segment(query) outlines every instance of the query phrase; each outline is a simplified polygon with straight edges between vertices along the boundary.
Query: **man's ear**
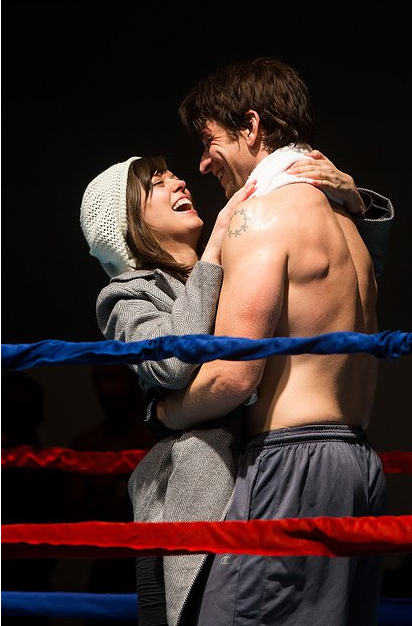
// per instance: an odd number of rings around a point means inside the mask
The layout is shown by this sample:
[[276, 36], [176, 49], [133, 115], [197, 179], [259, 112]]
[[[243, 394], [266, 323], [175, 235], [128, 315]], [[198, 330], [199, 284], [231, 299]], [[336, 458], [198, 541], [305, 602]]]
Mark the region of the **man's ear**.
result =
[[260, 116], [255, 110], [249, 109], [246, 113], [248, 120], [248, 128], [244, 132], [245, 139], [247, 144], [251, 147], [255, 146], [256, 141], [261, 139], [261, 133]]

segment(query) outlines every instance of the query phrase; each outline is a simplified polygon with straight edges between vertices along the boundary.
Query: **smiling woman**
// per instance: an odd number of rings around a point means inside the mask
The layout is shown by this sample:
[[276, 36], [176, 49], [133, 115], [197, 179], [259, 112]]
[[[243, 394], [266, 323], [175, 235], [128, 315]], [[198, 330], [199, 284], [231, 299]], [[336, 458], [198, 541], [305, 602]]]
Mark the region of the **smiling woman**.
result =
[[155, 268], [158, 264], [160, 254], [172, 266], [179, 264], [186, 268], [192, 267], [198, 259], [198, 243], [203, 224], [194, 206], [192, 197], [184, 181], [176, 177], [169, 171], [163, 158], [146, 158], [133, 161], [130, 168], [127, 187], [128, 243], [137, 258], [141, 258], [144, 265], [148, 267], [142, 257], [143, 253], [152, 257], [148, 242], [152, 245], [155, 252]]
[[110, 278], [134, 269], [161, 269], [184, 282], [198, 260], [219, 264], [222, 239], [234, 210], [238, 204], [252, 193], [255, 186], [253, 181], [236, 193], [220, 212], [208, 243], [201, 254], [202, 244], [200, 239], [203, 226], [185, 182], [169, 171], [163, 157], [130, 157], [127, 161], [111, 166], [90, 182], [84, 194], [81, 211], [81, 227], [90, 246], [90, 254], [98, 259]]
[[[127, 161], [113, 165], [92, 180], [84, 193], [81, 210], [81, 225], [92, 255], [98, 259], [111, 278], [110, 284], [102, 290], [97, 303], [97, 316], [99, 325], [105, 338], [136, 341], [164, 335], [205, 334], [212, 332], [222, 277], [220, 258], [222, 240], [234, 211], [255, 189], [254, 181], [240, 189], [219, 213], [213, 231], [202, 253], [200, 241], [203, 223], [198, 215], [185, 182], [172, 174], [162, 157], [131, 157]], [[210, 429], [194, 430], [185, 436], [175, 433], [152, 447], [145, 462], [137, 467], [128, 484], [136, 521], [193, 520], [221, 520], [234, 485], [239, 441], [233, 418], [223, 420]], [[161, 557], [146, 557], [137, 561], [137, 588], [139, 596], [139, 625], [144, 626], [167, 624], [163, 578], [163, 561]], [[181, 389], [189, 383], [197, 368], [173, 358], [158, 362], [147, 361], [135, 367], [141, 387], [152, 396], [168, 389]], [[165, 564], [165, 577], [175, 596], [168, 599], [169, 613], [180, 615], [189, 588], [196, 578], [204, 559], [202, 555], [180, 557]], [[209, 485], [211, 473], [217, 476], [209, 496], [199, 503], [187, 498], [188, 485], [204, 492]], [[193, 455], [196, 449], [197, 463], [188, 463]], [[156, 430], [155, 436], [170, 435]], [[189, 466], [191, 475], [184, 473]], [[177, 580], [181, 589], [176, 592]]]

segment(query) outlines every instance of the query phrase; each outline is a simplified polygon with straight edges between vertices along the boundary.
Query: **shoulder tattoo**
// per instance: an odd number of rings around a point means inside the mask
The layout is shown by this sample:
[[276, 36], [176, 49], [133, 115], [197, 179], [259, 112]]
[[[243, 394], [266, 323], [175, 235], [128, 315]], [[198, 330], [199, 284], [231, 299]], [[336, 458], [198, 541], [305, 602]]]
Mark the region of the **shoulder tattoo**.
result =
[[245, 209], [241, 208], [236, 210], [233, 214], [229, 222], [228, 229], [228, 233], [229, 237], [237, 237], [247, 230], [248, 225], [250, 218]]

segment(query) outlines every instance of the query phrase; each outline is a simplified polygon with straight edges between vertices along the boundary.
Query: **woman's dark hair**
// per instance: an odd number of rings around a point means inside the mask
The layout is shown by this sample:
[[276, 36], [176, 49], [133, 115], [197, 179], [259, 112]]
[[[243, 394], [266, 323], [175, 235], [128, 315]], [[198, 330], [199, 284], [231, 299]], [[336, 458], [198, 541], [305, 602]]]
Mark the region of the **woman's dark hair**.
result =
[[313, 138], [313, 125], [307, 88], [297, 72], [286, 64], [278, 60], [263, 57], [251, 61], [235, 63], [219, 69], [199, 82], [185, 98], [179, 108], [179, 115], [183, 124], [190, 133], [196, 136], [201, 135], [208, 121], [215, 121], [223, 127], [233, 139], [237, 138], [241, 131], [248, 129], [249, 123], [246, 113], [249, 109], [255, 110], [260, 116], [263, 132], [263, 143], [270, 152], [292, 143], [312, 144]]
[[[142, 206], [151, 195], [153, 190], [151, 179], [156, 174], [162, 174], [169, 170], [163, 156], [156, 157], [144, 157], [133, 162], [129, 168], [126, 197], [128, 230], [126, 240], [136, 262], [137, 267], [141, 269], [160, 269], [173, 276], [182, 282], [186, 281], [192, 268], [179, 263], [167, 252], [163, 248], [160, 241], [155, 232], [143, 219]], [[142, 188], [146, 196], [142, 196]]]

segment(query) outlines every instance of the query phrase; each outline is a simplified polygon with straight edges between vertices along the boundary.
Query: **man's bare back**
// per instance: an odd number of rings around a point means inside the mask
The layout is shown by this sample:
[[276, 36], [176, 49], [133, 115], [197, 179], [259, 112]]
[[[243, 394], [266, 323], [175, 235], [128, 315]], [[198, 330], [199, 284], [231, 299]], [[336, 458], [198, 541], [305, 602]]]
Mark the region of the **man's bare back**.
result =
[[[338, 331], [352, 331], [370, 333], [378, 331], [375, 310], [377, 291], [370, 256], [353, 222], [343, 210], [331, 204], [323, 193], [306, 184], [295, 184], [276, 190], [259, 200], [259, 206], [251, 208], [251, 221], [263, 219], [266, 211], [268, 227], [263, 236], [263, 245], [284, 249], [287, 260], [282, 304], [275, 332], [275, 336], [309, 336]], [[258, 392], [258, 402], [248, 408], [248, 426], [250, 435], [280, 428], [320, 423], [342, 423], [366, 427], [370, 418], [377, 375], [376, 359], [362, 353], [357, 355], [321, 355], [276, 356], [267, 360]]]

